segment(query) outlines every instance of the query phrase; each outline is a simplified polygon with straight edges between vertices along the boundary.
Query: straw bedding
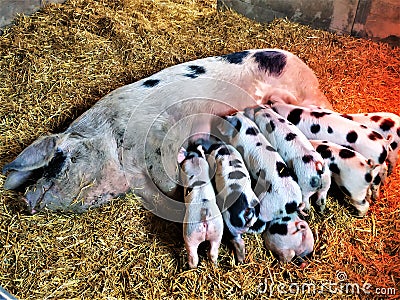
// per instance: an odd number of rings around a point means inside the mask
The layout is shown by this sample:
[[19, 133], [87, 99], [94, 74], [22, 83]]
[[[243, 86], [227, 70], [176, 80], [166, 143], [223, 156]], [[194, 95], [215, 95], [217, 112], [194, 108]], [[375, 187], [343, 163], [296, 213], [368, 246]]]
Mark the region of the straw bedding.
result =
[[[400, 292], [400, 188], [400, 168], [396, 168], [381, 192], [381, 198], [373, 203], [367, 216], [362, 219], [353, 218], [345, 207], [331, 197], [325, 214], [321, 216], [312, 210], [307, 219], [316, 238], [315, 252], [307, 267], [302, 269], [293, 264], [279, 264], [264, 247], [260, 235], [245, 235], [248, 252], [244, 265], [235, 266], [232, 251], [225, 243], [220, 250], [219, 267], [215, 268], [208, 262], [203, 249], [199, 268], [188, 272], [180, 225], [160, 220], [142, 207], [138, 198], [131, 194], [115, 200], [108, 205], [81, 215], [73, 215], [45, 212], [32, 216], [25, 215], [16, 193], [0, 189], [0, 285], [21, 299], [140, 299], [230, 299], [291, 298], [297, 291], [297, 298], [336, 299], [399, 298]], [[384, 111], [400, 114], [400, 48], [320, 31], [281, 19], [267, 25], [261, 25], [229, 11], [217, 11], [214, 1], [174, 0], [101, 0], [71, 0], [62, 5], [50, 5], [31, 17], [19, 16], [15, 25], [0, 37], [0, 166], [10, 161], [24, 148], [42, 134], [61, 131], [75, 118], [111, 90], [149, 75], [165, 67], [192, 59], [254, 48], [281, 48], [297, 54], [316, 72], [323, 90], [337, 111], [350, 113]], [[369, 294], [357, 289], [365, 286]], [[0, 176], [0, 187], [6, 177]]]

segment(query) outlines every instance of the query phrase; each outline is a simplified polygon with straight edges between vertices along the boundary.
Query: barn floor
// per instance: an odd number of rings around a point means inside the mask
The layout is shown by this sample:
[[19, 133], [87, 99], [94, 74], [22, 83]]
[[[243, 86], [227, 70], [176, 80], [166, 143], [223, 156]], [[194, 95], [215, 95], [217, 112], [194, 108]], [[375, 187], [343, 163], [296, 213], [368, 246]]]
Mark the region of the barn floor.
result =
[[[202, 254], [199, 269], [188, 271], [180, 226], [158, 219], [140, 205], [140, 200], [133, 195], [114, 200], [111, 204], [81, 215], [74, 215], [46, 212], [31, 216], [24, 213], [17, 193], [0, 189], [0, 285], [21, 299], [259, 299], [271, 296], [275, 299], [308, 299], [400, 299], [400, 167], [397, 167], [382, 190], [380, 199], [373, 203], [366, 217], [359, 220], [351, 216], [348, 210], [331, 197], [325, 215], [319, 215], [312, 210], [307, 220], [316, 238], [315, 252], [307, 267], [302, 269], [293, 264], [279, 264], [263, 246], [260, 235], [245, 236], [248, 253], [244, 264], [235, 266], [231, 249], [225, 244], [220, 248], [219, 268], [214, 268]], [[108, 92], [120, 86], [140, 79], [168, 66], [197, 58], [254, 48], [281, 48], [299, 55], [317, 74], [322, 88], [335, 110], [348, 113], [386, 111], [400, 114], [400, 48], [311, 29], [285, 20], [278, 20], [268, 25], [261, 25], [229, 11], [217, 11], [215, 1], [173, 0], [71, 0], [62, 5], [50, 5], [31, 17], [20, 16], [13, 27], [0, 36], [0, 166], [9, 162], [40, 135], [64, 130], [68, 124]], [[0, 176], [0, 187], [6, 177]]]

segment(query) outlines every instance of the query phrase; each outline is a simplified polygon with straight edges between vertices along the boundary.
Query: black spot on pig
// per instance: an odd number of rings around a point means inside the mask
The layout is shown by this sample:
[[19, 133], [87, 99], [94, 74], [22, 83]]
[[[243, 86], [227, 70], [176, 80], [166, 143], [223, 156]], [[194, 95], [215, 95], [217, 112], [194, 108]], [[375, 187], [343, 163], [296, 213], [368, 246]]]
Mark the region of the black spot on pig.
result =
[[358, 134], [354, 131], [351, 131], [347, 134], [346, 139], [349, 143], [354, 143], [356, 142], [358, 138]]
[[244, 172], [238, 171], [232, 171], [234, 172], [231, 172], [228, 174], [228, 178], [231, 179], [240, 179], [246, 177], [246, 174], [242, 173]]
[[276, 152], [276, 149], [271, 146], [267, 145], [266, 148], [266, 150], [273, 152]]
[[193, 79], [198, 77], [199, 75], [207, 73], [204, 67], [203, 66], [191, 65], [187, 67], [190, 73], [184, 75], [187, 77], [192, 78], [194, 78]]
[[245, 58], [249, 55], [249, 52], [247, 51], [243, 51], [241, 52], [237, 52], [220, 56], [221, 58], [229, 63], [234, 64], [241, 64]]
[[261, 146], [263, 144], [261, 142], [257, 142], [256, 145], [257, 146]]
[[218, 150], [217, 155], [218, 156], [230, 155], [230, 153], [227, 147], [222, 147]]
[[300, 122], [302, 113], [303, 113], [303, 110], [299, 108], [295, 108], [297, 109], [293, 109], [289, 114], [287, 118], [287, 120], [295, 125], [296, 125]]
[[331, 134], [333, 133], [333, 129], [329, 126], [328, 126], [327, 131], [330, 135]]
[[366, 173], [364, 177], [365, 181], [368, 183], [370, 183], [372, 180], [372, 175], [370, 173]]
[[248, 135], [252, 135], [254, 136], [258, 134], [259, 132], [259, 130], [257, 128], [253, 127], [249, 127], [248, 129], [247, 127], [246, 134]]
[[198, 186], [202, 186], [207, 183], [204, 181], [199, 180], [199, 181], [194, 182], [190, 187], [193, 188]]
[[229, 161], [229, 166], [232, 166], [236, 168], [242, 167], [242, 162], [240, 160], [236, 159]]
[[378, 122], [382, 117], [380, 116], [374, 115], [376, 116], [371, 116], [370, 120], [374, 122]]
[[372, 131], [368, 136], [369, 139], [374, 141], [375, 140], [379, 140], [383, 139], [382, 135], [375, 131]]
[[266, 130], [268, 133], [272, 133], [275, 129], [275, 125], [273, 121], [271, 120], [270, 122], [266, 124]]
[[329, 146], [325, 145], [318, 145], [316, 149], [316, 150], [324, 159], [332, 157], [332, 152], [329, 148]]
[[243, 219], [238, 216], [242, 213], [242, 212], [248, 208], [248, 202], [246, 196], [242, 193], [235, 191], [228, 195], [227, 196], [226, 201], [230, 206], [228, 210], [230, 214], [230, 221], [233, 226], [238, 227], [244, 227], [245, 223]]
[[295, 139], [297, 135], [294, 133], [288, 133], [285, 138], [286, 141], [291, 141]]
[[375, 185], [379, 185], [381, 183], [381, 179], [380, 175], [376, 175], [376, 176], [373, 181], [374, 186]]
[[288, 216], [285, 217], [284, 218], [283, 216], [282, 221], [287, 222], [291, 220], [292, 219]]
[[394, 150], [398, 147], [398, 146], [397, 142], [392, 142], [390, 145], [391, 149]]
[[49, 163], [44, 169], [43, 175], [46, 179], [50, 179], [55, 177], [61, 172], [66, 160], [67, 156], [61, 151], [57, 151], [54, 156]]
[[337, 165], [336, 163], [331, 163], [329, 166], [330, 171], [339, 175], [340, 175], [340, 170]]
[[273, 223], [268, 229], [268, 232], [269, 230], [270, 234], [274, 234], [287, 235], [288, 233], [288, 231], [287, 224]]
[[329, 115], [332, 113], [324, 112], [313, 112], [309, 113], [312, 114], [310, 115], [316, 118], [321, 118], [325, 116], [325, 115]]
[[234, 183], [228, 186], [233, 190], [240, 190], [241, 189], [241, 185], [237, 184], [238, 183]]
[[280, 52], [274, 51], [259, 51], [261, 52], [256, 52], [253, 56], [258, 64], [259, 65], [259, 69], [268, 72], [272, 75], [279, 76], [282, 72], [286, 64], [286, 55]]
[[381, 148], [383, 149], [378, 159], [378, 162], [381, 164], [383, 164], [385, 161], [388, 155], [387, 150], [383, 147]]
[[396, 131], [398, 136], [400, 137], [400, 126], [399, 129], [398, 127]]
[[293, 201], [288, 203], [285, 206], [285, 210], [287, 214], [291, 214], [297, 211], [298, 207], [297, 203]]
[[309, 162], [313, 161], [313, 157], [310, 155], [305, 155], [302, 157], [302, 161], [305, 163], [311, 163]]
[[265, 226], [266, 228], [266, 222], [260, 219], [257, 219], [257, 220], [250, 229], [251, 231], [258, 232], [262, 231]]
[[287, 177], [291, 176], [291, 173], [289, 169], [283, 162], [279, 162], [279, 160], [276, 164], [276, 169], [278, 173], [279, 177]]
[[355, 152], [351, 150], [347, 149], [341, 149], [339, 152], [339, 156], [344, 159], [348, 159], [353, 157], [356, 156]]
[[365, 125], [361, 124], [360, 127], [364, 129], [365, 129], [369, 128]]
[[395, 122], [391, 119], [384, 119], [382, 123], [380, 124], [380, 128], [384, 131], [389, 131], [393, 126], [394, 128]]
[[236, 134], [235, 132], [235, 136], [238, 132], [240, 132], [242, 125], [241, 121], [240, 120], [236, 120], [235, 129], [237, 132]]
[[319, 132], [321, 128], [319, 124], [315, 124], [311, 125], [310, 129], [311, 133], [315, 134]]
[[144, 81], [142, 85], [145, 87], [150, 88], [155, 86], [159, 84], [160, 80], [156, 79], [149, 79], [145, 81]]
[[347, 114], [341, 114], [340, 116], [347, 119], [352, 120], [353, 120], [353, 117]]

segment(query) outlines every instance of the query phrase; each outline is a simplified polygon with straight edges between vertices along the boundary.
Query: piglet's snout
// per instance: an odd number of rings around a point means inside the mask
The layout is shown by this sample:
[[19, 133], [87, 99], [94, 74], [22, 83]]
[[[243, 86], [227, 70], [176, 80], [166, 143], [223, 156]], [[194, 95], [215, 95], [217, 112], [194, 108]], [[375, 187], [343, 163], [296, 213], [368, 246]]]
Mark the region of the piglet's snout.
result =
[[255, 208], [249, 207], [245, 209], [244, 213], [244, 217], [246, 224], [246, 226], [253, 226], [251, 225], [255, 222], [252, 222], [254, 217], [256, 217], [256, 213]]
[[315, 188], [319, 188], [317, 187], [321, 186], [321, 178], [318, 176], [313, 176], [310, 181], [310, 183], [311, 187]]

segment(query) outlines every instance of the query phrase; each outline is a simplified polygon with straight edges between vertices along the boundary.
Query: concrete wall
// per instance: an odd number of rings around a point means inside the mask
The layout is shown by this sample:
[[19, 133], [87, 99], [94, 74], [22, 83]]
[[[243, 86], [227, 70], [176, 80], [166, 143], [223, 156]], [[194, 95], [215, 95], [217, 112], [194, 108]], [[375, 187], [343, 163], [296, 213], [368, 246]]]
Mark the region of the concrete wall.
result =
[[231, 8], [239, 13], [256, 20], [260, 22], [269, 22], [276, 18], [286, 17], [293, 21], [303, 24], [309, 25], [316, 28], [333, 31], [342, 34], [351, 34], [355, 36], [371, 38], [377, 40], [389, 37], [400, 38], [400, 0], [218, 0], [218, 6], [221, 8], [225, 7]]
[[44, 1], [46, 0], [0, 0], [0, 28], [11, 24], [16, 15], [20, 13], [24, 14], [29, 15], [35, 12], [41, 8], [44, 4], [49, 3], [62, 3], [66, 0], [50, 0]]

